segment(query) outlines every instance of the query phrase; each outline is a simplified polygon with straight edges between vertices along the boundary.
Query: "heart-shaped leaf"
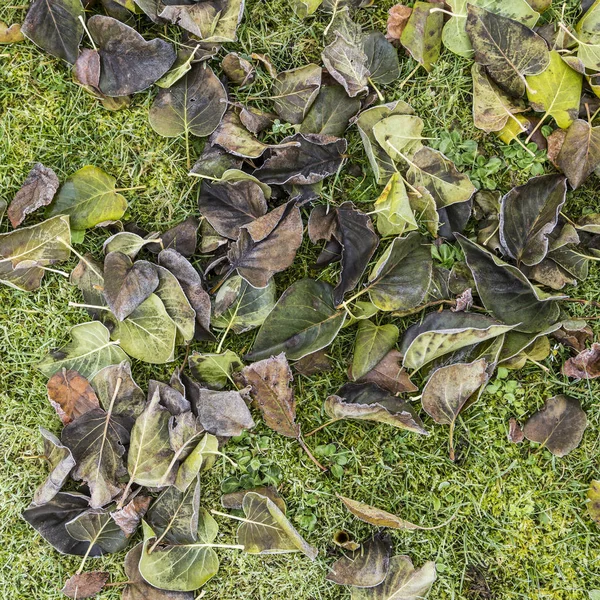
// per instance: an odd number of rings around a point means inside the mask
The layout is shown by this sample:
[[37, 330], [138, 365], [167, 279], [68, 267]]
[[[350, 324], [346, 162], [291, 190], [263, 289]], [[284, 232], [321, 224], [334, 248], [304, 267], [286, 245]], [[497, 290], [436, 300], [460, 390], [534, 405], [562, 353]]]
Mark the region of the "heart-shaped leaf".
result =
[[105, 222], [118, 220], [122, 218], [127, 208], [127, 201], [121, 194], [116, 191], [116, 179], [97, 167], [91, 166], [86, 166], [73, 173], [62, 186], [50, 207], [48, 212], [48, 216], [63, 215], [69, 216], [72, 229], [78, 231], [91, 228]]
[[201, 353], [195, 352], [189, 357], [188, 361], [192, 375], [199, 382], [210, 389], [218, 390], [224, 388], [228, 382], [232, 382], [232, 375], [236, 372], [243, 368], [243, 364], [237, 355], [232, 350], [227, 350], [222, 353]]
[[205, 63], [200, 63], [192, 66], [191, 70], [169, 88], [160, 90], [154, 101], [149, 113], [149, 118], [152, 128], [160, 135], [167, 137], [176, 137], [183, 134], [187, 139], [190, 135], [205, 137], [213, 133], [221, 121], [227, 107], [227, 94], [223, 85], [209, 66]]
[[216, 391], [201, 388], [196, 403], [196, 411], [199, 422], [206, 431], [216, 436], [223, 437], [233, 437], [241, 435], [244, 430], [252, 429], [255, 424], [245, 401], [237, 391]]
[[100, 370], [107, 366], [127, 361], [127, 356], [116, 342], [110, 340], [108, 328], [98, 322], [90, 322], [77, 325], [71, 328], [71, 335], [72, 341], [58, 350], [52, 352], [36, 366], [45, 376], [50, 377], [63, 368], [77, 371], [83, 376], [89, 379], [93, 378]]
[[118, 552], [127, 546], [128, 540], [125, 534], [121, 529], [114, 521], [107, 510], [101, 509], [90, 509], [70, 521], [66, 525], [66, 529], [73, 538], [87, 543], [97, 552], [101, 554], [105, 554]]
[[587, 425], [587, 418], [585, 413], [581, 408], [578, 400], [567, 395], [558, 395], [547, 400], [543, 408], [527, 420], [523, 430], [526, 438], [532, 441], [540, 443], [556, 456], [563, 457], [577, 447], [580, 443]]
[[31, 5], [21, 29], [22, 33], [45, 51], [72, 64], [76, 62], [80, 45], [84, 30], [83, 20], [84, 16], [84, 10], [80, 0], [35, 0]]
[[328, 346], [336, 336], [344, 322], [346, 315], [344, 311], [336, 310], [333, 299], [333, 289], [327, 282], [304, 279], [294, 283], [284, 292], [258, 332], [252, 351], [247, 356], [248, 360], [259, 360], [284, 352], [289, 359], [296, 360]]
[[175, 62], [176, 52], [173, 46], [165, 41], [157, 38], [147, 42], [137, 31], [114, 18], [94, 14], [88, 21], [88, 28], [93, 39], [98, 47], [101, 61], [101, 69], [99, 88], [105, 96], [116, 97], [125, 96], [145, 90], [163, 76]]
[[47, 384], [47, 389], [49, 401], [55, 409], [63, 424], [66, 425], [83, 414], [100, 406], [98, 398], [95, 393], [88, 380], [80, 375], [77, 371], [62, 369], [51, 377]]
[[318, 551], [304, 540], [276, 504], [270, 499], [254, 492], [248, 492], [244, 497], [242, 505], [246, 518], [240, 525], [237, 532], [238, 543], [242, 544], [245, 551], [252, 554], [273, 554], [293, 552], [302, 552], [312, 560], [316, 558]]

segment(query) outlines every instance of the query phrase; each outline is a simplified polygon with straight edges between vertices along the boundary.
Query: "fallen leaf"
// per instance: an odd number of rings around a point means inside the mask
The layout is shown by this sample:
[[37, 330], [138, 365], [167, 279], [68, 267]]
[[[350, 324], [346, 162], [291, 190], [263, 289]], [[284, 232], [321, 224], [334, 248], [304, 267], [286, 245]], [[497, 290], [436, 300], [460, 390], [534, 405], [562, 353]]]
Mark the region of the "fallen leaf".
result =
[[8, 217], [14, 229], [18, 227], [23, 221], [27, 215], [44, 206], [50, 204], [55, 194], [59, 187], [59, 182], [58, 178], [52, 169], [45, 167], [40, 163], [36, 163], [10, 204], [7, 213]]
[[230, 52], [222, 59], [221, 66], [223, 71], [231, 83], [242, 88], [248, 86], [254, 81], [256, 73], [254, 68], [250, 62], [242, 57], [237, 52]]
[[400, 77], [400, 66], [397, 51], [381, 32], [377, 31], [373, 31], [366, 34], [363, 39], [363, 50], [367, 57], [367, 69], [369, 73], [369, 81], [383, 85], [391, 84]]
[[77, 371], [64, 369], [55, 373], [49, 380], [47, 384], [47, 391], [50, 402], [55, 409], [63, 424], [66, 425], [80, 416], [89, 411], [99, 407], [99, 400], [90, 384], [88, 380], [80, 375]]
[[192, 374], [194, 378], [208, 388], [218, 390], [224, 388], [232, 379], [233, 374], [243, 368], [243, 364], [237, 355], [232, 350], [227, 350], [222, 353], [201, 353], [195, 352], [189, 357], [188, 362]]
[[402, 45], [418, 63], [422, 64], [426, 71], [430, 72], [434, 63], [436, 63], [440, 55], [442, 39], [442, 30], [444, 23], [444, 17], [443, 12], [431, 10], [439, 7], [434, 3], [417, 1], [414, 5], [407, 21], [403, 28], [400, 40]]
[[566, 395], [558, 395], [547, 400], [543, 408], [528, 419], [523, 429], [525, 437], [531, 441], [540, 443], [556, 456], [562, 457], [578, 447], [588, 423], [585, 412], [581, 409], [579, 401]]
[[351, 369], [350, 379], [356, 380], [362, 377], [372, 370], [396, 344], [399, 334], [398, 328], [392, 324], [377, 326], [369, 320], [363, 320], [359, 322], [354, 347], [354, 354]]
[[81, 599], [94, 597], [101, 592], [110, 577], [109, 572], [96, 571], [79, 573], [72, 576], [67, 580], [61, 592], [69, 598]]
[[326, 350], [323, 349], [307, 355], [294, 363], [294, 369], [301, 375], [308, 377], [317, 373], [331, 371], [333, 368], [333, 363], [327, 355]]
[[66, 524], [66, 530], [74, 539], [88, 543], [89, 547], [98, 555], [109, 554], [118, 552], [124, 549], [128, 543], [128, 539], [124, 533], [111, 518], [108, 509], [97, 508], [88, 510], [74, 518]]
[[389, 536], [379, 533], [370, 538], [357, 550], [337, 560], [331, 567], [330, 573], [326, 576], [326, 580], [342, 585], [349, 585], [361, 588], [371, 588], [380, 584], [385, 578], [388, 572], [392, 544]]
[[577, 379], [593, 379], [600, 376], [600, 344], [594, 342], [589, 349], [585, 349], [581, 351], [574, 357], [568, 359], [564, 364], [562, 368], [562, 373], [567, 376]]
[[219, 391], [204, 389], [199, 389], [199, 399], [196, 402], [196, 411], [198, 419], [204, 430], [216, 436], [223, 437], [233, 437], [241, 435], [246, 430], [252, 429], [255, 425], [246, 403], [238, 391]]
[[370, 74], [367, 66], [368, 58], [362, 48], [355, 44], [350, 42], [336, 31], [334, 39], [322, 52], [321, 57], [326, 69], [337, 82], [342, 85], [351, 98], [366, 93], [368, 89], [368, 78]]
[[588, 513], [592, 519], [596, 524], [600, 524], [600, 481], [592, 480], [589, 488], [587, 494], [587, 509]]
[[573, 189], [578, 188], [600, 164], [600, 127], [592, 127], [588, 122], [578, 118], [572, 123], [567, 132], [556, 160], [557, 165], [567, 177]]
[[279, 494], [276, 488], [272, 486], [259, 486], [248, 490], [244, 489], [237, 491], [221, 495], [221, 503], [223, 507], [229, 509], [242, 510], [243, 504], [243, 500], [246, 494], [252, 492], [268, 498], [275, 503], [282, 513], [286, 513], [286, 505], [284, 500]]
[[300, 126], [299, 132], [331, 136], [342, 137], [351, 120], [359, 111], [361, 104], [359, 98], [349, 98], [342, 86], [338, 85], [323, 85]]
[[321, 67], [315, 64], [309, 64], [302, 67], [287, 71], [280, 72], [275, 79], [271, 92], [274, 99], [274, 107], [277, 114], [282, 120], [294, 124], [302, 123], [318, 94], [321, 84]]
[[141, 389], [132, 378], [130, 362], [124, 362], [105, 367], [96, 373], [90, 382], [100, 401], [101, 407], [108, 411], [112, 403], [112, 413], [134, 420], [141, 414], [145, 406], [145, 396]]
[[21, 29], [21, 24], [15, 23], [9, 26], [1, 20], [0, 22], [0, 44], [8, 44], [17, 43], [23, 41], [25, 38]]
[[357, 383], [373, 383], [385, 389], [394, 394], [417, 391], [417, 386], [412, 383], [406, 371], [402, 366], [403, 355], [395, 349], [392, 349], [369, 371], [357, 380]]
[[401, 4], [396, 4], [389, 9], [388, 13], [386, 38], [390, 41], [395, 42], [399, 42], [403, 31], [405, 28], [412, 11], [412, 8]]
[[515, 418], [511, 417], [509, 421], [509, 431], [507, 437], [509, 442], [517, 444], [523, 442], [525, 438], [525, 435], [521, 427]]
[[134, 534], [147, 511], [153, 499], [149, 496], [137, 495], [122, 508], [110, 513], [110, 516], [123, 532], [128, 537]]

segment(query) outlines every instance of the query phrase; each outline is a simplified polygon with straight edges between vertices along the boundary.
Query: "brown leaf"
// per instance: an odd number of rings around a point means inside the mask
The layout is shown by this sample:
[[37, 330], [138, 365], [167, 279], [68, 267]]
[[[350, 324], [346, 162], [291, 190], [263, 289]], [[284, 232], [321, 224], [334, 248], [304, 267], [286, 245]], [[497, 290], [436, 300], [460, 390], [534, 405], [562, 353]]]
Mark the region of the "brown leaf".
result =
[[445, 526], [455, 517], [453, 516], [447, 521], [435, 527], [427, 527], [414, 524], [386, 511], [364, 503], [360, 502], [338, 495], [339, 498], [348, 510], [359, 519], [367, 523], [380, 527], [386, 527], [395, 529], [412, 530], [434, 530]]
[[255, 78], [255, 70], [251, 63], [235, 52], [231, 52], [224, 57], [221, 64], [223, 70], [228, 79], [233, 85], [237, 85], [241, 88], [251, 84]]
[[298, 439], [300, 435], [300, 426], [295, 422], [296, 412], [296, 405], [293, 390], [290, 385], [293, 377], [284, 352], [276, 356], [262, 360], [247, 366], [240, 372], [239, 377], [244, 383], [252, 388], [250, 394], [256, 407], [261, 411], [268, 427], [284, 436]]
[[589, 488], [587, 494], [588, 502], [587, 507], [589, 515], [593, 519], [596, 524], [600, 525], [600, 481], [592, 480]]
[[401, 4], [396, 4], [388, 12], [389, 15], [387, 23], [387, 28], [386, 39], [391, 42], [399, 44], [399, 40], [410, 17], [412, 10], [413, 9]]
[[256, 53], [252, 53], [251, 56], [254, 59], [260, 61], [263, 65], [265, 69], [272, 78], [277, 77], [277, 71], [271, 62], [269, 57], [263, 54]]
[[7, 214], [14, 229], [22, 223], [26, 216], [39, 208], [50, 204], [59, 187], [59, 182], [58, 178], [53, 170], [44, 166], [40, 163], [36, 163], [33, 168], [29, 173], [23, 185], [15, 196], [8, 209]]
[[592, 329], [588, 325], [583, 325], [580, 327], [570, 327], [568, 322], [563, 324], [561, 328], [551, 334], [561, 344], [572, 348], [579, 352], [583, 351], [586, 347], [586, 342], [592, 339], [593, 335]]
[[555, 455], [560, 457], [564, 456], [577, 447], [581, 441], [584, 431], [587, 426], [587, 418], [577, 399], [564, 395], [558, 395], [547, 400], [544, 408], [539, 411], [529, 418], [524, 427], [524, 434], [527, 439], [540, 443]]
[[50, 402], [55, 409], [63, 424], [66, 425], [80, 416], [92, 410], [100, 407], [99, 401], [95, 393], [88, 380], [74, 370], [63, 369], [54, 374], [47, 383], [47, 391]]
[[300, 374], [306, 376], [310, 376], [320, 372], [329, 371], [333, 369], [333, 365], [326, 353], [326, 349], [323, 349], [307, 355], [301, 359], [294, 363], [294, 369]]
[[110, 513], [111, 517], [124, 533], [128, 536], [132, 535], [136, 530], [141, 520], [149, 508], [152, 498], [148, 496], [136, 496], [123, 508]]
[[578, 355], [567, 360], [562, 367], [562, 373], [567, 376], [578, 379], [593, 379], [600, 376], [600, 343], [593, 343], [591, 348], [581, 351]]
[[520, 443], [524, 441], [525, 435], [521, 427], [515, 418], [511, 417], [509, 421], [509, 431], [507, 436], [509, 442], [514, 443]]
[[108, 572], [95, 571], [93, 572], [85, 572], [74, 575], [66, 581], [64, 588], [62, 589], [62, 593], [68, 597], [79, 600], [96, 596], [104, 587], [110, 576]]
[[20, 42], [26, 39], [21, 31], [21, 25], [16, 23], [9, 26], [4, 22], [0, 21], [0, 44], [8, 44]]
[[360, 544], [353, 540], [350, 534], [343, 530], [337, 530], [334, 534], [332, 539], [333, 543], [342, 548], [350, 551], [354, 551], [360, 548]]
[[417, 387], [410, 379], [409, 375], [401, 365], [403, 357], [401, 353], [392, 348], [384, 357], [373, 369], [364, 375], [357, 381], [358, 383], [369, 382], [374, 383], [394, 394], [418, 391]]
[[471, 288], [468, 288], [461, 293], [461, 294], [457, 296], [456, 301], [456, 306], [451, 308], [451, 311], [456, 312], [462, 312], [470, 309], [473, 304], [473, 299], [472, 292]]
[[557, 158], [559, 154], [568, 131], [562, 129], [558, 129], [553, 132], [547, 137], [547, 156], [551, 163], [558, 169]]
[[340, 585], [351, 585], [362, 588], [369, 588], [380, 584], [386, 577], [389, 566], [389, 560], [392, 548], [391, 540], [388, 535], [377, 533], [357, 550], [338, 560], [332, 565], [331, 570], [326, 579]]

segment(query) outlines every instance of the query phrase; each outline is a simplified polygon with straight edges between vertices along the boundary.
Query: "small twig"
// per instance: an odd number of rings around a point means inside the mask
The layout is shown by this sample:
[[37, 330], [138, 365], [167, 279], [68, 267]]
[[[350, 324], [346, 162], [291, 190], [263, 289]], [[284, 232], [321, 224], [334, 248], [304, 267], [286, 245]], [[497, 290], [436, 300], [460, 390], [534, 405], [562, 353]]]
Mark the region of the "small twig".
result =
[[312, 461], [318, 468], [324, 472], [326, 472], [328, 469], [321, 464], [314, 456], [305, 443], [300, 433], [297, 438], [298, 443]]

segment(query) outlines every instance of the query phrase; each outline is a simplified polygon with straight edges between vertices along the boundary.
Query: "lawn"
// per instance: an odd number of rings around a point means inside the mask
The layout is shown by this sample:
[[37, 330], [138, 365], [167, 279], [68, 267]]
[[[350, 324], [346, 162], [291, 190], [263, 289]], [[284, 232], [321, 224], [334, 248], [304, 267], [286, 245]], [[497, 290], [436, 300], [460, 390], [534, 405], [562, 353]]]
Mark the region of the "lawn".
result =
[[[431, 436], [423, 437], [382, 425], [341, 421], [308, 438], [311, 447], [326, 465], [343, 467], [322, 475], [293, 441], [273, 433], [261, 423], [250, 433], [226, 445], [226, 453], [243, 467], [236, 469], [223, 459], [203, 478], [202, 502], [217, 509], [224, 479], [241, 476], [252, 458], [262, 474], [273, 477], [288, 505], [288, 515], [301, 534], [321, 551], [314, 562], [299, 554], [264, 557], [223, 550], [220, 571], [197, 595], [206, 600], [339, 600], [351, 597], [346, 590], [324, 580], [337, 552], [331, 538], [341, 528], [360, 541], [374, 529], [351, 516], [335, 497], [336, 492], [381, 507], [417, 524], [435, 525], [458, 513], [446, 527], [431, 531], [392, 531], [395, 554], [409, 554], [417, 566], [434, 559], [439, 575], [429, 597], [433, 600], [491, 598], [507, 600], [585, 600], [591, 590], [600, 589], [600, 530], [587, 515], [585, 501], [590, 480], [600, 478], [597, 455], [600, 426], [596, 381], [571, 381], [560, 374], [560, 366], [570, 353], [557, 344], [541, 367], [532, 363], [493, 382], [495, 389], [463, 414], [456, 428], [457, 461], [448, 460], [448, 428], [424, 419]], [[35, 161], [53, 168], [61, 180], [84, 165], [96, 165], [117, 178], [119, 188], [144, 187], [127, 193], [130, 218], [149, 230], [166, 228], [197, 212], [198, 180], [188, 177], [184, 140], [159, 137], [150, 127], [147, 114], [156, 91], [138, 93], [129, 108], [111, 113], [71, 80], [69, 69], [28, 42], [0, 47], [0, 198], [10, 202]], [[79, 559], [59, 555], [19, 517], [45, 473], [38, 425], [57, 432], [61, 425], [46, 396], [46, 378], [33, 367], [49, 350], [67, 341], [70, 326], [88, 320], [84, 311], [67, 305], [81, 300], [78, 290], [57, 274], [48, 274], [39, 290], [30, 294], [0, 287], [0, 405], [2, 470], [0, 480], [0, 597], [9, 600], [58, 600], [63, 581], [78, 568]], [[425, 136], [448, 142], [448, 130], [457, 134], [449, 155], [455, 159], [467, 156], [474, 140], [485, 158], [500, 157], [503, 166], [495, 173], [482, 172], [501, 192], [527, 180], [530, 174], [495, 136], [475, 130], [472, 119], [470, 62], [446, 51], [430, 74], [421, 69], [407, 79], [417, 64], [401, 52], [402, 75], [397, 83], [381, 89], [387, 101], [403, 99], [425, 120]], [[237, 43], [226, 45], [229, 51], [266, 53], [279, 71], [319, 62], [328, 16], [320, 12], [302, 21], [293, 15], [287, 0], [248, 0]], [[580, 446], [561, 460], [532, 443], [512, 444], [506, 441], [509, 417], [525, 420], [551, 396], [566, 392], [580, 400], [590, 422]], [[294, 384], [302, 429], [307, 432], [327, 421], [322, 402], [345, 381], [356, 328], [344, 328], [329, 350], [336, 369], [309, 379], [297, 374]], [[348, 132], [350, 162], [336, 181], [327, 180], [322, 195], [337, 204], [350, 199], [367, 212], [378, 194], [358, 133], [353, 127]], [[320, 250], [306, 239], [292, 268], [275, 277], [279, 294], [294, 280], [317, 273], [311, 268]], [[577, 216], [590, 205], [598, 212], [599, 179], [593, 175], [579, 190], [568, 193], [566, 213]], [[384, 30], [391, 0], [382, 0], [356, 14], [363, 27]], [[134, 361], [133, 376], [144, 389], [149, 379], [168, 380], [174, 364], [156, 367]], [[567, 292], [571, 297], [599, 300], [600, 272], [592, 263], [588, 280]], [[110, 571], [114, 582], [124, 579], [122, 553], [89, 561], [89, 567]], [[270, 79], [262, 72], [249, 91], [237, 91], [238, 100], [269, 95]], [[1, 0], [0, 21], [22, 22], [27, 7]], [[100, 255], [106, 231], [90, 231], [81, 249]], [[226, 346], [240, 353], [250, 348], [255, 332], [229, 337]], [[222, 518], [219, 541], [233, 543], [235, 527]], [[403, 319], [380, 316], [377, 323], [394, 322], [402, 333], [418, 316]], [[598, 316], [600, 311], [572, 304], [572, 315]], [[567, 2], [564, 18], [568, 23], [576, 19], [577, 2]], [[114, 586], [98, 596], [104, 600], [120, 598], [120, 589]], [[558, 20], [562, 8], [557, 1], [545, 18]], [[214, 351], [216, 345], [194, 342], [193, 350]], [[320, 276], [333, 282], [338, 274], [335, 265]], [[192, 157], [199, 155], [204, 141], [192, 141]], [[180, 347], [175, 364], [181, 364], [186, 351]], [[542, 162], [546, 172], [553, 172], [549, 161]], [[60, 268], [70, 272], [75, 259]], [[589, 321], [598, 335], [598, 321]], [[305, 223], [310, 209], [303, 207]]]

